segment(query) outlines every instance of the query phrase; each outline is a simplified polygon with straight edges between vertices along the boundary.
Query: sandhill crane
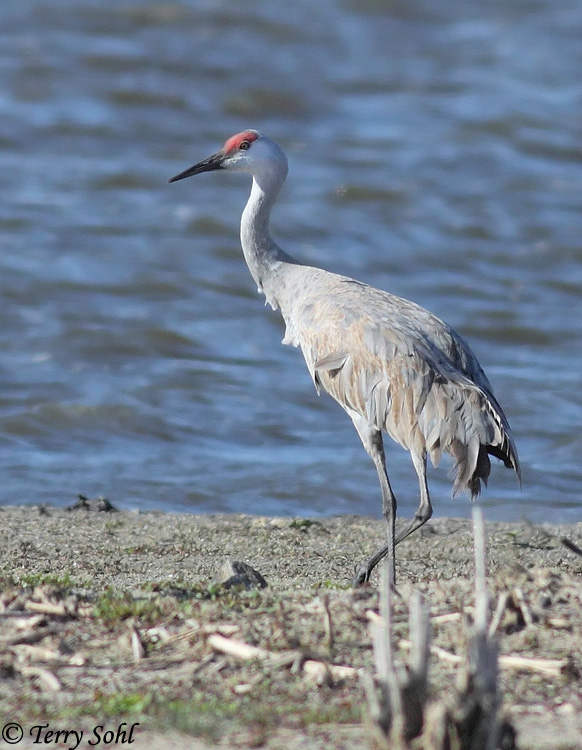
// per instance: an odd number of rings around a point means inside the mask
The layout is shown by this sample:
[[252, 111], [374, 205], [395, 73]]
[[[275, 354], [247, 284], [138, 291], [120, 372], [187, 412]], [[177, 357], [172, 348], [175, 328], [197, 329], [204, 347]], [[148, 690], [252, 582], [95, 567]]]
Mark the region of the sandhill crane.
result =
[[[273, 309], [280, 309], [287, 328], [282, 344], [300, 347], [318, 394], [322, 388], [340, 404], [351, 418], [364, 447], [374, 462], [381, 487], [383, 512], [388, 528], [388, 542], [357, 569], [354, 584], [366, 582], [377, 563], [388, 554], [393, 581], [395, 577], [395, 545], [426, 523], [433, 514], [426, 477], [427, 454], [436, 467], [443, 451], [451, 455], [455, 463], [454, 494], [467, 489], [474, 501], [490, 473], [490, 454], [501, 460], [521, 478], [518, 457], [507, 420], [478, 361], [466, 341], [447, 324], [417, 304], [355, 280], [295, 261], [271, 239], [268, 218], [289, 170], [286, 156], [278, 145], [260, 132], [250, 129], [230, 137], [218, 152], [170, 179], [170, 183], [204, 172], [222, 169], [251, 174], [252, 189], [241, 219], [240, 237], [244, 256], [255, 283]], [[395, 535], [396, 500], [387, 475], [382, 435], [383, 431], [409, 451], [420, 483], [420, 501], [416, 513], [407, 525]]]

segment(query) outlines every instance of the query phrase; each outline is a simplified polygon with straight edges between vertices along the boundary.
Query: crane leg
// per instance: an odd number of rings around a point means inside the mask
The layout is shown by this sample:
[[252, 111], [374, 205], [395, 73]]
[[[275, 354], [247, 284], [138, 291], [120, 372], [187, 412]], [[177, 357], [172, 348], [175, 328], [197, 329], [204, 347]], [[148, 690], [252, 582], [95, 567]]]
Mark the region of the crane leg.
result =
[[[419, 479], [420, 493], [420, 502], [414, 516], [405, 528], [395, 537], [390, 538], [390, 529], [388, 543], [380, 549], [358, 569], [353, 582], [355, 586], [361, 585], [369, 580], [372, 570], [386, 555], [391, 555], [392, 575], [392, 581], [395, 582], [395, 546], [408, 536], [427, 522], [432, 515], [432, 507], [429, 494], [426, 473], [426, 455], [420, 455], [412, 454], [413, 463]], [[388, 482], [388, 487], [394, 501], [394, 511], [393, 517], [395, 521], [396, 502]], [[384, 473], [387, 478], [384, 462], [384, 455], [382, 450], [382, 463], [384, 467]], [[380, 470], [376, 463], [381, 485], [383, 480], [380, 475]]]
[[395, 523], [397, 503], [391, 487], [386, 469], [382, 435], [381, 431], [373, 429], [366, 420], [359, 415], [350, 415], [365, 448], [372, 459], [376, 468], [382, 493], [382, 510], [387, 523], [388, 541], [386, 545], [358, 568], [354, 580], [354, 585], [359, 585], [368, 581], [372, 571], [379, 561], [388, 555], [390, 564], [393, 584], [395, 581]]
[[420, 500], [419, 505], [413, 517], [406, 527], [400, 531], [396, 538], [395, 544], [399, 543], [426, 523], [432, 517], [432, 507], [429, 494], [426, 473], [426, 454], [420, 455], [412, 453], [412, 460], [419, 479], [420, 493]]

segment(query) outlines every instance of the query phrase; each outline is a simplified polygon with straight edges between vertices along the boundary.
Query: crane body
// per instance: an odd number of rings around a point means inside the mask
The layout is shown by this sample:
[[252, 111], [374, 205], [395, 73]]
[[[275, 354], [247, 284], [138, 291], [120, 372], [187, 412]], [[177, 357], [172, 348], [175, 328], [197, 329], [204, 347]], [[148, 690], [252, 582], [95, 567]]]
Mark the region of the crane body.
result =
[[[217, 153], [170, 179], [170, 183], [206, 171], [225, 169], [250, 173], [253, 177], [251, 193], [241, 218], [241, 242], [245, 259], [256, 284], [274, 310], [279, 308], [287, 326], [283, 343], [300, 348], [317, 392], [325, 391], [347, 412], [376, 468], [382, 492], [382, 510], [388, 526], [388, 542], [357, 570], [355, 584], [366, 582], [377, 563], [388, 554], [393, 580], [395, 576], [395, 545], [425, 523], [433, 515], [425, 470], [428, 456], [436, 467], [444, 451], [453, 457], [455, 473], [453, 495], [467, 489], [474, 500], [490, 474], [490, 454], [501, 460], [520, 477], [519, 461], [507, 419], [494, 396], [491, 385], [467, 342], [454, 329], [419, 305], [356, 280], [296, 261], [274, 242], [269, 231], [269, 214], [287, 175], [287, 157], [278, 145], [257, 131], [248, 130], [231, 137]], [[409, 451], [420, 483], [420, 501], [415, 515], [397, 536], [395, 531], [396, 503], [386, 468], [382, 432]]]

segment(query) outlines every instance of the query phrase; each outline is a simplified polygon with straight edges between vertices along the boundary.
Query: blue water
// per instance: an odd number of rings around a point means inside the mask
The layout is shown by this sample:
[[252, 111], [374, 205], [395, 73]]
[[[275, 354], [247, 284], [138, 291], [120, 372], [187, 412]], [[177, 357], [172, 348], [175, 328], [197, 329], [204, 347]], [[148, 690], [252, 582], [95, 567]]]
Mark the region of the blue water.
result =
[[[380, 514], [376, 474], [346, 415], [328, 397], [317, 398], [299, 352], [281, 346], [282, 322], [258, 297], [239, 250], [238, 221], [250, 186], [244, 177], [219, 173], [168, 186], [167, 178], [216, 150], [229, 135], [251, 125], [279, 140], [289, 154], [290, 175], [271, 223], [278, 242], [294, 256], [414, 299], [448, 321], [470, 340], [512, 425], [523, 467], [523, 491], [508, 470], [495, 467], [483, 499], [488, 518], [575, 521], [582, 516], [582, 145], [582, 5], [576, 0], [485, 2], [345, 0], [240, 3], [236, 1], [3, 0], [0, 12], [0, 432], [0, 503], [72, 503], [77, 493], [106, 496], [119, 507], [196, 512], [222, 511], [303, 515], [347, 513]], [[388, 467], [402, 515], [411, 515], [417, 499], [416, 477], [407, 453], [386, 440]], [[471, 504], [463, 497], [452, 500], [446, 466], [429, 475], [437, 515], [467, 515]]]

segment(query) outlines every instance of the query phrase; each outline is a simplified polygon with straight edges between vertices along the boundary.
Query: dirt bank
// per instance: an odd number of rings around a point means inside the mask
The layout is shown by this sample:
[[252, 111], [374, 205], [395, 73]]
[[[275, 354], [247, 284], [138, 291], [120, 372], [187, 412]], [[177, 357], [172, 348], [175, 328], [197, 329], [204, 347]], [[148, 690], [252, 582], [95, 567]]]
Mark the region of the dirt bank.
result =
[[[381, 543], [385, 533], [380, 521], [345, 516], [311, 523], [303, 519], [122, 513], [18, 507], [0, 509], [3, 542], [0, 548], [0, 704], [3, 720], [20, 723], [25, 735], [18, 747], [36, 747], [34, 726], [49, 725], [40, 731], [85, 731], [80, 747], [103, 746], [106, 731], [114, 746], [135, 723], [132, 747], [201, 749], [206, 747], [329, 748], [367, 747], [367, 732], [360, 718], [364, 695], [356, 671], [373, 666], [366, 611], [377, 609], [376, 579], [368, 589], [355, 591], [349, 586], [354, 567]], [[489, 585], [493, 610], [501, 594], [510, 598], [496, 630], [502, 656], [528, 657], [539, 662], [502, 662], [501, 683], [504, 712], [517, 729], [519, 748], [582, 748], [582, 560], [560, 540], [564, 537], [582, 548], [582, 525], [533, 529], [526, 524], [487, 524]], [[455, 519], [440, 519], [399, 546], [395, 640], [407, 637], [407, 605], [413, 588], [425, 594], [433, 620], [433, 643], [452, 655], [465, 653], [465, 620], [471, 616], [473, 599], [473, 550], [470, 523]], [[215, 585], [226, 557], [248, 562], [267, 579], [267, 589], [228, 592]], [[435, 655], [430, 674], [434, 695], [442, 696], [453, 689], [458, 666]], [[216, 635], [262, 649], [250, 661], [224, 652]], [[60, 747], [75, 747], [75, 736], [60, 735]], [[306, 661], [324, 666], [306, 669]]]

